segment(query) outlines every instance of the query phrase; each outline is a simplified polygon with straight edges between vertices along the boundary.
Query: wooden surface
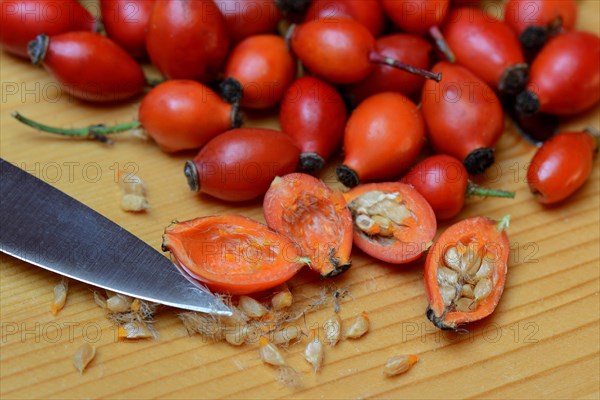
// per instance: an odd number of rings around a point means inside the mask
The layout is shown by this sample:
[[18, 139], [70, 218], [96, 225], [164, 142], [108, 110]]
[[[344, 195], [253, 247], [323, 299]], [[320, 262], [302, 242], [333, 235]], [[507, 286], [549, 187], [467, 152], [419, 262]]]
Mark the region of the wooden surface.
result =
[[[72, 281], [66, 306], [55, 318], [48, 312], [54, 286], [60, 277], [2, 255], [0, 268], [1, 290], [0, 397], [5, 398], [269, 398], [280, 397], [305, 398], [599, 398], [599, 246], [600, 214], [598, 161], [586, 186], [560, 207], [543, 207], [534, 201], [525, 184], [526, 165], [536, 149], [516, 134], [509, 124], [497, 150], [497, 165], [482, 183], [518, 192], [515, 200], [471, 200], [459, 218], [482, 215], [498, 218], [506, 214], [513, 215], [509, 232], [512, 250], [505, 293], [494, 315], [469, 327], [469, 334], [459, 335], [438, 332], [424, 316], [426, 305], [421, 262], [397, 267], [374, 261], [357, 250], [353, 253], [354, 267], [332, 283], [349, 289], [354, 299], [342, 303], [341, 316], [346, 322], [365, 309], [371, 317], [372, 329], [364, 338], [326, 350], [323, 371], [313, 375], [301, 355], [304, 344], [291, 346], [285, 356], [302, 377], [302, 386], [296, 390], [284, 387], [274, 380], [275, 370], [259, 362], [256, 344], [239, 347], [205, 342], [198, 336], [188, 337], [174, 311], [165, 311], [156, 317], [159, 341], [117, 342], [115, 329], [93, 301], [90, 287]], [[260, 204], [231, 205], [190, 193], [182, 173], [183, 161], [194, 154], [165, 155], [153, 144], [124, 133], [116, 138], [113, 147], [90, 141], [69, 140], [36, 132], [10, 119], [9, 113], [15, 110], [51, 124], [65, 126], [123, 122], [136, 116], [136, 103], [98, 107], [80, 103], [59, 92], [53, 80], [41, 69], [1, 53], [2, 100], [0, 156], [33, 173], [96, 210], [159, 249], [162, 231], [171, 221], [234, 211], [263, 221]], [[119, 191], [114, 179], [115, 168], [134, 168], [147, 183], [152, 210], [146, 214], [128, 214], [118, 208]], [[382, 367], [389, 356], [408, 353], [419, 353], [421, 361], [405, 375], [390, 379], [382, 377]], [[86, 340], [97, 346], [97, 356], [81, 377], [70, 364], [73, 352]], [[297, 297], [314, 295], [323, 284], [310, 272], [302, 272], [290, 282]], [[581, 2], [580, 27], [599, 33], [600, 1]], [[569, 128], [600, 127], [600, 109], [564, 123]], [[310, 314], [298, 323], [301, 328], [321, 323], [331, 312], [331, 307]], [[274, 118], [254, 115], [250, 124], [274, 126]], [[332, 163], [320, 176], [334, 186]]]

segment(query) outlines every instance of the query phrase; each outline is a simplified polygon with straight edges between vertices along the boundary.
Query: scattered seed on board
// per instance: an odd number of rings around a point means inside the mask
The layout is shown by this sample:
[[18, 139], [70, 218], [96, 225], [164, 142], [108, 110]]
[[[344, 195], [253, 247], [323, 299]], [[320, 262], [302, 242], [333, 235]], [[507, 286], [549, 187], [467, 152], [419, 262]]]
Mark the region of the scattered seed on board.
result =
[[73, 356], [73, 364], [77, 371], [82, 374], [85, 369], [95, 356], [96, 350], [93, 346], [86, 342], [80, 346], [75, 352]]
[[149, 204], [146, 198], [146, 189], [142, 180], [135, 174], [119, 171], [118, 174], [118, 183], [123, 195], [121, 199], [121, 207], [124, 211], [135, 212], [142, 212], [149, 209]]
[[279, 330], [274, 332], [270, 335], [271, 343], [276, 344], [287, 344], [293, 340], [298, 339], [301, 335], [301, 330], [297, 326], [291, 325]]
[[51, 311], [52, 315], [56, 316], [60, 310], [64, 307], [67, 298], [68, 284], [68, 278], [63, 277], [60, 282], [60, 283], [55, 286], [53, 290], [54, 292], [54, 297], [53, 301], [51, 305]]
[[276, 366], [285, 366], [285, 360], [278, 348], [265, 337], [261, 337], [259, 341], [259, 354], [262, 361], [268, 364]]
[[155, 334], [145, 323], [137, 321], [132, 321], [118, 327], [118, 335], [119, 339], [140, 339], [155, 338]]
[[115, 295], [111, 297], [106, 300], [106, 306], [109, 311], [115, 313], [123, 313], [129, 311], [132, 303], [132, 299], [130, 297], [119, 294], [115, 294]]
[[394, 356], [388, 359], [386, 363], [383, 371], [385, 375], [389, 377], [398, 375], [404, 373], [410, 369], [418, 360], [418, 356], [410, 354], [412, 355], [404, 355]]
[[368, 332], [369, 328], [369, 320], [367, 312], [364, 312], [357, 316], [345, 332], [344, 338], [356, 339], [361, 337]]
[[274, 295], [271, 301], [273, 310], [278, 311], [288, 308], [293, 304], [293, 298], [292, 294], [286, 285], [283, 290], [279, 292]]
[[324, 351], [323, 350], [323, 346], [318, 336], [317, 332], [313, 329], [310, 334], [311, 338], [305, 349], [304, 353], [304, 357], [313, 367], [313, 371], [316, 373], [320, 368], [322, 364]]
[[240, 296], [238, 305], [244, 314], [251, 318], [257, 319], [262, 317], [268, 314], [268, 310], [263, 304], [252, 298], [247, 296]]
[[237, 346], [244, 344], [248, 334], [248, 327], [245, 325], [243, 326], [232, 327], [228, 329], [225, 329], [224, 338], [226, 342], [232, 345]]
[[230, 298], [223, 298], [223, 302], [229, 307], [232, 312], [232, 316], [222, 316], [218, 319], [225, 325], [230, 326], [246, 325], [250, 318], [242, 312], [239, 308], [233, 305]]
[[323, 328], [325, 336], [325, 341], [331, 346], [335, 346], [338, 342], [340, 338], [341, 334], [341, 319], [337, 313], [335, 313], [326, 319], [323, 325]]

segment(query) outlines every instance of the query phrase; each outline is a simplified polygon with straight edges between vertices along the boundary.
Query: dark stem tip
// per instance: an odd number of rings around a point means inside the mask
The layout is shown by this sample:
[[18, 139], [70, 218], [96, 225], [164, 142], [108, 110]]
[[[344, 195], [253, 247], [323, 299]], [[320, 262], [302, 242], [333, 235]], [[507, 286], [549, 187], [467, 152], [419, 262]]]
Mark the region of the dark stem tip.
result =
[[240, 82], [234, 78], [230, 77], [223, 80], [219, 85], [222, 99], [225, 101], [232, 104], [239, 104], [242, 98], [243, 94], [243, 88]]
[[360, 184], [360, 180], [356, 172], [347, 166], [345, 165], [341, 165], [336, 168], [336, 175], [338, 180], [347, 187], [352, 188]]
[[516, 97], [516, 101], [515, 106], [516, 111], [523, 115], [527, 116], [535, 114], [539, 111], [540, 105], [539, 100], [536, 94], [528, 90], [522, 92]]
[[28, 43], [28, 54], [33, 65], [39, 65], [45, 58], [49, 43], [49, 36], [44, 34], [36, 35], [36, 38]]
[[296, 14], [303, 14], [307, 10], [310, 5], [312, 0], [276, 0], [276, 4], [278, 8], [279, 8], [283, 15]]
[[428, 306], [426, 313], [426, 317], [438, 328], [444, 330], [454, 330], [454, 328], [449, 326], [444, 323], [444, 319], [445, 315], [439, 316], [441, 317], [436, 316], [435, 312], [429, 307]]
[[195, 164], [192, 160], [188, 160], [185, 164], [184, 171], [187, 181], [188, 185], [192, 191], [197, 192], [200, 190], [200, 184], [198, 176], [198, 172]]
[[335, 265], [333, 269], [329, 272], [323, 275], [322, 274], [322, 278], [332, 278], [340, 275], [347, 271], [351, 267], [352, 263], [350, 262], [348, 263]]
[[239, 108], [239, 103], [235, 102], [237, 103], [233, 103], [231, 113], [231, 126], [233, 129], [238, 128], [242, 125], [244, 118]]
[[166, 239], [163, 235], [163, 237], [161, 245], [161, 249], [163, 252], [167, 252], [170, 251], [170, 250], [167, 244]]
[[89, 131], [89, 137], [102, 143], [112, 145], [113, 143], [106, 135], [103, 130], [107, 127], [103, 124], [93, 124], [95, 125], [90, 125], [88, 129]]
[[515, 95], [521, 92], [525, 87], [529, 78], [529, 68], [527, 64], [516, 64], [507, 68], [504, 72], [500, 80], [498, 85], [498, 89], [502, 94], [511, 95]]
[[303, 172], [315, 172], [323, 168], [325, 164], [325, 160], [319, 154], [312, 152], [307, 153], [303, 153], [300, 155], [299, 170]]
[[529, 50], [535, 50], [540, 49], [544, 46], [547, 41], [549, 37], [548, 30], [546, 27], [538, 26], [529, 26], [519, 35], [519, 40], [524, 49]]
[[479, 148], [474, 150], [464, 159], [463, 163], [469, 174], [476, 175], [483, 173], [484, 171], [494, 163], [494, 149], [485, 147], [483, 148]]

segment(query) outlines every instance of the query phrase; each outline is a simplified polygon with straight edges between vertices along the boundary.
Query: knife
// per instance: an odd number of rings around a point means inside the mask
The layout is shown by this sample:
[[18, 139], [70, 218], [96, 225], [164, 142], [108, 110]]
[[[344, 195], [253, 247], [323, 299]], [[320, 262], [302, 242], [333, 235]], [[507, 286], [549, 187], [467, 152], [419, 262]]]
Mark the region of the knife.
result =
[[179, 308], [219, 315], [231, 315], [231, 310], [204, 287], [179, 271], [177, 266], [160, 253], [118, 225], [76, 200], [41, 180], [0, 158], [0, 251], [29, 263], [68, 277], [109, 290], [138, 298]]

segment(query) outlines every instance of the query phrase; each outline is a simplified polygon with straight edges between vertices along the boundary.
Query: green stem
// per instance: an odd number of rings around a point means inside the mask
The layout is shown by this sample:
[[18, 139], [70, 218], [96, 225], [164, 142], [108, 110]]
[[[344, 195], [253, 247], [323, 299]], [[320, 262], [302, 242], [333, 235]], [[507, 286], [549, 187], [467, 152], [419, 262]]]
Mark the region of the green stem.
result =
[[515, 192], [506, 191], [502, 190], [488, 188], [480, 186], [476, 184], [469, 180], [468, 183], [466, 193], [466, 197], [473, 196], [490, 197], [515, 198]]
[[16, 119], [22, 123], [40, 131], [72, 137], [83, 137], [96, 139], [105, 142], [109, 142], [104, 136], [111, 134], [139, 128], [142, 124], [136, 120], [111, 126], [97, 125], [92, 125], [80, 128], [64, 128], [54, 127], [37, 122], [25, 117], [17, 112], [13, 112], [11, 115]]

